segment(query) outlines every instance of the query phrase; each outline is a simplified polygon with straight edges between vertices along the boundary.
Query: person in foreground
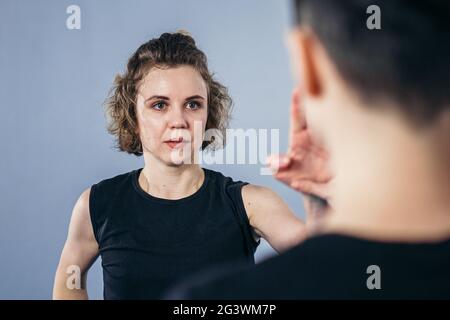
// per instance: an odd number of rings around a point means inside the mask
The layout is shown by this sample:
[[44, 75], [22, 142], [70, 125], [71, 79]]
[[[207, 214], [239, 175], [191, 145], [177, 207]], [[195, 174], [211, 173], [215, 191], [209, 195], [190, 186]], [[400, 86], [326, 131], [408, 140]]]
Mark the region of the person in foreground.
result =
[[[172, 289], [165, 297], [171, 299], [391, 299], [450, 298], [450, 90], [449, 29], [450, 3], [441, 1], [378, 1], [382, 13], [381, 30], [369, 30], [366, 26], [366, 9], [372, 1], [352, 0], [341, 2], [331, 0], [295, 1], [296, 25], [290, 35], [292, 54], [300, 89], [294, 91], [291, 134], [291, 147], [275, 177], [303, 192], [325, 198], [329, 206], [328, 212], [305, 241], [277, 257], [264, 261], [256, 266], [194, 278]], [[331, 181], [323, 180], [324, 164], [334, 173]]]

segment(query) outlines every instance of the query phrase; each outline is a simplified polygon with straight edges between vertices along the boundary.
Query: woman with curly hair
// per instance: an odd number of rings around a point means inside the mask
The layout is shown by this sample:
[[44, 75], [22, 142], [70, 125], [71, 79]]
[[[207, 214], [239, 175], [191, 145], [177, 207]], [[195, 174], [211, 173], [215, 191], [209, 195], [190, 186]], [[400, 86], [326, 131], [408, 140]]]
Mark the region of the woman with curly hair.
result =
[[[225, 87], [215, 80], [209, 71], [205, 54], [197, 48], [194, 39], [185, 33], [177, 32], [164, 34], [141, 45], [128, 61], [126, 72], [116, 77], [114, 86], [106, 103], [106, 112], [109, 119], [108, 131], [115, 136], [119, 150], [144, 157], [145, 167], [98, 182], [83, 192], [74, 207], [67, 238], [56, 273], [53, 294], [54, 299], [87, 299], [86, 280], [88, 270], [100, 254], [102, 262], [105, 299], [157, 299], [165, 289], [182, 278], [210, 267], [237, 263], [254, 264], [254, 253], [261, 236], [277, 251], [282, 251], [302, 241], [306, 236], [305, 226], [276, 194], [267, 188], [233, 180], [218, 172], [200, 167], [196, 159], [199, 149], [214, 148], [224, 135], [230, 113], [231, 99]], [[80, 274], [79, 287], [67, 286], [67, 269], [76, 266]], [[204, 142], [205, 132], [210, 129], [216, 130], [218, 139]], [[200, 128], [200, 135], [195, 128]]]

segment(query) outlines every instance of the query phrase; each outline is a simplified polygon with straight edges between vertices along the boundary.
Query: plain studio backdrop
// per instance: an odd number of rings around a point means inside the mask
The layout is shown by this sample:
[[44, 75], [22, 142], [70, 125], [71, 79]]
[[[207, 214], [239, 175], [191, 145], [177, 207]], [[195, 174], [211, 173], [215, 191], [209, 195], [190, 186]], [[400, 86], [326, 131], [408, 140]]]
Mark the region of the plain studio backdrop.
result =
[[[73, 0], [33, 1], [1, 0], [0, 5], [0, 112], [2, 141], [0, 163], [0, 299], [51, 299], [55, 271], [66, 237], [72, 209], [81, 192], [94, 183], [143, 166], [143, 158], [119, 152], [113, 148], [114, 140], [106, 131], [102, 104], [117, 73], [123, 71], [128, 58], [140, 44], [163, 33], [184, 29], [188, 30], [208, 57], [210, 68], [221, 82], [228, 87], [235, 104], [230, 128], [253, 129], [279, 129], [281, 153], [287, 149], [290, 95], [293, 84], [284, 36], [289, 24], [289, 2], [276, 0], [218, 1], [203, 0], [183, 1]], [[261, 164], [205, 165], [239, 180], [270, 187], [278, 193], [299, 217], [304, 217], [300, 195], [268, 176], [260, 174]], [[91, 299], [101, 299], [103, 290], [101, 265], [99, 258], [88, 273], [88, 291]], [[66, 20], [71, 15], [65, 11], [71, 5], [77, 5], [81, 10], [81, 29], [67, 29]], [[255, 254], [258, 261], [276, 253], [263, 241]]]

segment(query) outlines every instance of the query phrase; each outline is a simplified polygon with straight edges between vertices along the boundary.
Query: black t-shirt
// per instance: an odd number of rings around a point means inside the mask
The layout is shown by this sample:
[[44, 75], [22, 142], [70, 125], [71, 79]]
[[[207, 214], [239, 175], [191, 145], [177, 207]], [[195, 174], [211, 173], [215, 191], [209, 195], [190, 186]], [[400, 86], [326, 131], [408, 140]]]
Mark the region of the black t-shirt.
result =
[[102, 262], [105, 299], [157, 299], [167, 287], [191, 274], [214, 266], [238, 262], [247, 265], [254, 265], [254, 252], [258, 243], [254, 240], [242, 200], [241, 189], [245, 182], [235, 181], [215, 171], [204, 169], [205, 179], [199, 190], [186, 198], [175, 200], [162, 199], [151, 196], [140, 187], [138, 181], [141, 168], [100, 182], [91, 187], [90, 200], [90, 213], [95, 237], [98, 243]]
[[331, 234], [313, 237], [277, 257], [271, 258], [253, 267], [245, 267], [233, 272], [223, 270], [201, 277], [193, 278], [172, 290], [165, 297], [169, 299], [372, 299], [450, 299], [450, 240], [434, 243], [399, 243], [377, 242], [343, 235]]

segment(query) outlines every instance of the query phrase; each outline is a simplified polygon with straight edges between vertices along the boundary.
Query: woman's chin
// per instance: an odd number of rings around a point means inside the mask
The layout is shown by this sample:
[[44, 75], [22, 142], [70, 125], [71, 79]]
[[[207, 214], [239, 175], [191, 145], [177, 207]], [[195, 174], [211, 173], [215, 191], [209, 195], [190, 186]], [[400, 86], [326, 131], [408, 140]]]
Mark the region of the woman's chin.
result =
[[191, 164], [193, 163], [193, 159], [192, 152], [186, 153], [181, 149], [175, 149], [177, 150], [173, 150], [166, 155], [165, 157], [165, 161], [168, 165], [173, 166], [178, 166], [186, 164]]

